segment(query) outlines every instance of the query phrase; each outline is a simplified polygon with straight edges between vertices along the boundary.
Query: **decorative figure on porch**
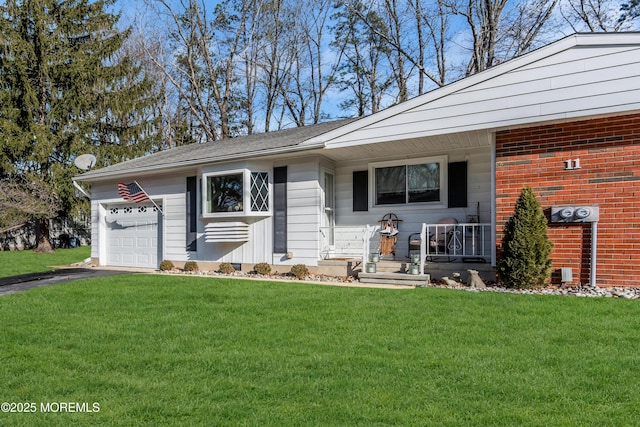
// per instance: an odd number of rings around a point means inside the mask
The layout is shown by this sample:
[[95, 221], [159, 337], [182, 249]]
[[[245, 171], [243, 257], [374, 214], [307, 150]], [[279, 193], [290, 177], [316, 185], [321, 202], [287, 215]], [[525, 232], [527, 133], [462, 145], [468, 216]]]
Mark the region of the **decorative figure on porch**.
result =
[[398, 225], [400, 221], [395, 213], [388, 213], [383, 216], [379, 223], [381, 224], [380, 237], [380, 255], [395, 258], [395, 254], [397, 239], [397, 235], [399, 234]]

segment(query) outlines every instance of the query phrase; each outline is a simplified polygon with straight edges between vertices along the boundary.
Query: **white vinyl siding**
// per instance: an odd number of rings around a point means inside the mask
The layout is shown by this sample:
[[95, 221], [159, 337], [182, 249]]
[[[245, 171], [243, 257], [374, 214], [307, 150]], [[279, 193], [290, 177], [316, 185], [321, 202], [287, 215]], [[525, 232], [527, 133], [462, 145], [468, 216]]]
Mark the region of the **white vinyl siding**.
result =
[[276, 263], [316, 265], [319, 257], [321, 210], [321, 189], [319, 183], [320, 166], [318, 159], [309, 158], [287, 164], [288, 182], [287, 190], [288, 200], [288, 252], [292, 255], [291, 259], [283, 261], [278, 258]]

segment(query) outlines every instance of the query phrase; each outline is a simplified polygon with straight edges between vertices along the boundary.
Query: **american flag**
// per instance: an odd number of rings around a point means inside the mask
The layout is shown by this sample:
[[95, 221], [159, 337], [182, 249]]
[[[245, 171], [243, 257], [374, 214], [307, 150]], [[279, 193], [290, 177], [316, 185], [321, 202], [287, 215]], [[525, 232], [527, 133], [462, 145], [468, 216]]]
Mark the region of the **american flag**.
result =
[[124, 200], [131, 201], [138, 203], [149, 200], [148, 196], [136, 182], [131, 183], [127, 184], [120, 182], [118, 185], [118, 193]]

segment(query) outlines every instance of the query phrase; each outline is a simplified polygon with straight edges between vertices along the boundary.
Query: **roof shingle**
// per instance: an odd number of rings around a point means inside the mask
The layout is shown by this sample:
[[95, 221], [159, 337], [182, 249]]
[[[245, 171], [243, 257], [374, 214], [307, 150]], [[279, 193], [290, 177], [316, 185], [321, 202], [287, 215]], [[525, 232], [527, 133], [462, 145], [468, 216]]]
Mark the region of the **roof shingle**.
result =
[[87, 181], [107, 177], [114, 177], [135, 171], [139, 172], [143, 171], [162, 170], [231, 160], [260, 154], [275, 150], [282, 149], [286, 151], [294, 151], [296, 147], [303, 142], [356, 120], [355, 118], [335, 121], [265, 133], [255, 134], [234, 138], [200, 144], [192, 144], [178, 147], [137, 158], [103, 168], [90, 171], [80, 175], [76, 179], [80, 181]]

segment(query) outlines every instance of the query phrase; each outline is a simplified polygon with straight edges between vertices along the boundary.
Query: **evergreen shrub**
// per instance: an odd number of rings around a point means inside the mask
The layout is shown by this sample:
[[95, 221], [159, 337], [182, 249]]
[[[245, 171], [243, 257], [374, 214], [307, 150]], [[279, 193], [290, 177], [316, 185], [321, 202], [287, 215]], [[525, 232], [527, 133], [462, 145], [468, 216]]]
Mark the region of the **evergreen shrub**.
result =
[[309, 275], [309, 271], [306, 265], [302, 264], [296, 264], [291, 267], [290, 273], [294, 276], [299, 279], [303, 278]]
[[199, 267], [196, 261], [186, 261], [184, 265], [183, 271], [188, 272], [195, 272], [199, 271]]
[[269, 275], [271, 272], [271, 266], [267, 263], [259, 263], [254, 266], [254, 270], [257, 274], [264, 275]]
[[547, 284], [551, 271], [551, 261], [550, 257], [553, 245], [547, 234], [547, 219], [543, 212], [540, 204], [531, 188], [525, 186], [515, 206], [515, 212], [505, 225], [502, 243], [502, 251], [497, 264], [497, 274], [503, 285], [509, 288], [525, 289], [530, 288], [540, 288]]
[[173, 262], [169, 260], [164, 260], [160, 262], [159, 269], [162, 271], [170, 271], [174, 269], [175, 268]]
[[221, 273], [226, 274], [230, 274], [235, 272], [236, 271], [232, 264], [227, 262], [220, 263], [218, 271]]

